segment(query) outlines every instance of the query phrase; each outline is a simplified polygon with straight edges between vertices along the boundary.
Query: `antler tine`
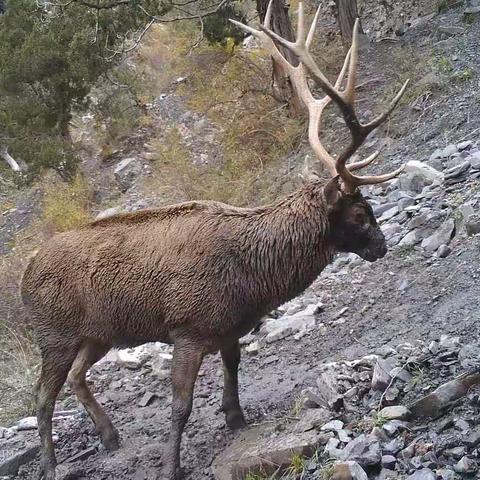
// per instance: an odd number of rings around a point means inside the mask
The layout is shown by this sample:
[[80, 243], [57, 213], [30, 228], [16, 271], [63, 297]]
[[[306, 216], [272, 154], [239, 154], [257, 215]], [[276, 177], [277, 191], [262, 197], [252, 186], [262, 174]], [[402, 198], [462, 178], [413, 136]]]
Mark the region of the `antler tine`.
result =
[[410, 81], [408, 78], [397, 94], [393, 99], [389, 105], [388, 109], [384, 113], [380, 114], [377, 118], [372, 121], [363, 127], [368, 130], [368, 133], [372, 131], [384, 122], [390, 115], [397, 106], [407, 87]]
[[376, 151], [364, 160], [353, 163], [348, 164], [347, 166], [350, 171], [353, 171], [361, 169], [369, 165], [374, 162], [376, 158], [378, 158], [379, 155], [381, 151], [379, 150], [377, 151]]
[[321, 5], [317, 8], [314, 19], [310, 27], [309, 33], [308, 33], [306, 41], [306, 46], [307, 50], [309, 49], [313, 41], [314, 35], [318, 21], [320, 13]]
[[297, 32], [296, 41], [295, 43], [299, 45], [306, 45], [305, 34], [304, 9], [303, 2], [299, 2], [298, 9], [298, 13]]
[[350, 61], [348, 78], [346, 90], [343, 94], [343, 96], [346, 102], [353, 106], [355, 95], [355, 90], [357, 73], [358, 59], [358, 37], [359, 19], [357, 18], [354, 25], [352, 39], [352, 43], [350, 51]]
[[267, 9], [264, 20], [264, 25], [266, 28], [270, 28], [271, 22], [272, 13], [273, 9], [273, 0], [270, 0], [268, 4]]

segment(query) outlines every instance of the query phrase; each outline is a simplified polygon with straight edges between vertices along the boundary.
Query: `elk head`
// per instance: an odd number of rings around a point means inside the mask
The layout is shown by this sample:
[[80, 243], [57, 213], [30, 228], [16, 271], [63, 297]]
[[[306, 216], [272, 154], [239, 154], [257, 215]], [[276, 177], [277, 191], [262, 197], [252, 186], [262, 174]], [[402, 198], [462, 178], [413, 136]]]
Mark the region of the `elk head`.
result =
[[[361, 124], [354, 109], [358, 56], [358, 18], [355, 24], [351, 46], [335, 84], [333, 86], [319, 68], [310, 53], [310, 49], [319, 15], [320, 7], [317, 11], [307, 36], [304, 25], [304, 14], [303, 3], [299, 2], [297, 36], [295, 43], [285, 40], [270, 29], [272, 10], [272, 0], [270, 0], [264, 22], [258, 30], [233, 20], [234, 24], [256, 37], [262, 46], [282, 68], [296, 93], [304, 104], [308, 113], [309, 124], [308, 131], [309, 142], [314, 152], [333, 178], [322, 188], [327, 207], [329, 220], [329, 228], [328, 239], [335, 247], [339, 251], [356, 253], [366, 260], [373, 261], [384, 256], [387, 250], [385, 239], [376, 221], [372, 209], [359, 190], [359, 186], [378, 184], [394, 178], [403, 171], [404, 166], [388, 174], [372, 176], [357, 176], [353, 172], [369, 165], [378, 157], [379, 151], [361, 161], [346, 164], [372, 131], [385, 122], [398, 103], [408, 84], [408, 79], [390, 104], [387, 110], [369, 123]], [[351, 142], [335, 159], [323, 146], [319, 137], [322, 113], [331, 100], [338, 106], [351, 135]], [[300, 63], [296, 66], [289, 63], [277, 47], [276, 42], [296, 54]], [[307, 71], [326, 96], [320, 99], [314, 97], [308, 84]], [[345, 88], [341, 88], [348, 69], [348, 75]]]

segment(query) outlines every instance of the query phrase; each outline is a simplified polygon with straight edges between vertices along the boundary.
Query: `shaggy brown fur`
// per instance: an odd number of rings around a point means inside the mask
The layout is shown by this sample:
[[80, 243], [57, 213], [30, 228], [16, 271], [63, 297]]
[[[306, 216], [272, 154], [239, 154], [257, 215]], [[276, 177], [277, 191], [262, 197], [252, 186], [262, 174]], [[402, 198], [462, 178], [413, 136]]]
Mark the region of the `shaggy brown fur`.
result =
[[22, 296], [32, 318], [42, 356], [42, 373], [37, 387], [39, 429], [42, 442], [42, 472], [47, 480], [55, 479], [55, 459], [51, 437], [51, 418], [56, 397], [67, 376], [75, 391], [91, 416], [108, 448], [118, 448], [117, 434], [106, 414], [88, 390], [84, 379], [87, 370], [112, 347], [131, 346], [151, 341], [175, 343], [172, 373], [173, 396], [172, 431], [165, 453], [164, 478], [173, 479], [178, 476], [181, 433], [190, 413], [194, 382], [203, 357], [207, 353], [221, 350], [225, 368], [224, 408], [229, 426], [238, 427], [245, 424], [238, 398], [237, 368], [240, 357], [238, 339], [258, 323], [261, 317], [308, 287], [332, 259], [336, 251], [354, 251], [371, 261], [385, 255], [385, 243], [369, 206], [360, 194], [344, 195], [335, 178], [324, 187], [319, 180], [309, 182], [292, 195], [270, 206], [252, 209], [238, 208], [215, 202], [190, 202], [158, 209], [120, 215], [94, 222], [82, 228], [55, 236], [32, 260], [25, 273], [22, 286]]

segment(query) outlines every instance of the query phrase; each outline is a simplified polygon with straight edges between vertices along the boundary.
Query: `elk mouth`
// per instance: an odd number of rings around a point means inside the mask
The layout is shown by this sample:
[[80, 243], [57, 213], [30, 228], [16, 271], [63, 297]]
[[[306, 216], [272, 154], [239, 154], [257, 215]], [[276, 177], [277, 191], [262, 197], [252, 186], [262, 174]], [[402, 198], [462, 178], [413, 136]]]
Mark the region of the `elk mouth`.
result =
[[385, 243], [381, 245], [373, 248], [365, 248], [357, 252], [357, 253], [361, 258], [370, 262], [373, 262], [384, 257], [387, 252], [387, 247]]

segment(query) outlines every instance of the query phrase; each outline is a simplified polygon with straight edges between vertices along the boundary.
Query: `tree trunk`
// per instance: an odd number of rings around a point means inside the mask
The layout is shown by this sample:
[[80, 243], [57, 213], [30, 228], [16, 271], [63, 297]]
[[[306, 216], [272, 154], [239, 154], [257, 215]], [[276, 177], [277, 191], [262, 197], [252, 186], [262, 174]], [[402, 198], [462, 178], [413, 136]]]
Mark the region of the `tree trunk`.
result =
[[[338, 21], [343, 40], [350, 44], [352, 37], [353, 28], [355, 23], [355, 20], [359, 17], [358, 12], [357, 4], [357, 0], [336, 0], [338, 15]], [[362, 29], [360, 24], [359, 33], [363, 33]]]
[[5, 4], [5, 0], [0, 0], [0, 14], [6, 13], [5, 12], [6, 8]]
[[12, 170], [16, 172], [20, 172], [21, 171], [21, 167], [19, 165], [15, 160], [8, 152], [7, 148], [5, 147], [0, 147], [0, 156], [5, 160]]
[[[274, 95], [280, 100], [289, 104], [294, 113], [300, 113], [304, 108], [297, 94], [294, 90], [281, 66], [273, 60], [273, 66], [272, 79]], [[290, 18], [288, 14], [289, 6], [284, 3], [284, 0], [273, 0], [272, 22], [271, 29], [276, 33], [287, 40], [294, 41], [295, 37]], [[298, 60], [295, 54], [277, 43], [277, 47], [284, 57], [294, 66], [298, 66]], [[269, 2], [269, 0], [257, 0], [257, 10], [261, 22], [263, 23]]]

